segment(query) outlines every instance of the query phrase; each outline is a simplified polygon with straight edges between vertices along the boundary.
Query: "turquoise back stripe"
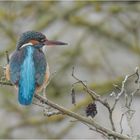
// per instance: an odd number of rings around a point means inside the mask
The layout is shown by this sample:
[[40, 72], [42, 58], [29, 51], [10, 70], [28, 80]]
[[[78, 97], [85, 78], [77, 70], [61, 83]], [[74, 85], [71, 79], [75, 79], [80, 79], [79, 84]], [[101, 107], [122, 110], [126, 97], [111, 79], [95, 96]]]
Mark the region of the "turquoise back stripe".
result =
[[20, 104], [24, 105], [28, 105], [32, 103], [33, 96], [35, 91], [35, 69], [33, 57], [34, 49], [36, 49], [30, 46], [28, 46], [23, 49], [26, 49], [26, 53], [25, 58], [22, 65], [21, 64], [20, 77], [19, 84], [18, 99], [20, 103]]

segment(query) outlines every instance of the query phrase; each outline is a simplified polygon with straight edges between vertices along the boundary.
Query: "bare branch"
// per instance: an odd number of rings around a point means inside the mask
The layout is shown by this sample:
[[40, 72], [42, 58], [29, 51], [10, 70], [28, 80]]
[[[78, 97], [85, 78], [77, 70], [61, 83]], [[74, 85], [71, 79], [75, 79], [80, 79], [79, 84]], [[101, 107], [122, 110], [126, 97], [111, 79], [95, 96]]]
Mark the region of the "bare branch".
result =
[[104, 101], [100, 99], [100, 95], [98, 94], [94, 91], [88, 88], [86, 84], [81, 80], [76, 77], [74, 73], [74, 68], [73, 66], [72, 75], [74, 78], [75, 79], [78, 81], [75, 83], [81, 83], [84, 87], [84, 89], [86, 92], [87, 93], [90, 95], [93, 101], [95, 100], [99, 102], [105, 107], [106, 107], [109, 113], [109, 117], [112, 128], [113, 131], [116, 131], [112, 116], [112, 112], [113, 112], [110, 106], [106, 100]]
[[80, 83], [90, 92], [88, 92], [91, 97], [93, 100], [100, 97], [101, 96], [92, 90], [88, 89], [86, 84], [81, 80], [76, 77], [74, 73], [74, 68], [73, 66], [72, 73], [72, 77], [79, 82], [76, 83]]
[[[135, 112], [136, 111], [131, 109], [131, 105], [133, 100], [134, 95], [140, 90], [140, 82], [139, 75], [139, 71], [138, 67], [136, 67], [135, 72], [136, 73], [126, 76], [123, 82], [122, 83], [121, 91], [118, 95], [117, 98], [114, 99], [116, 99], [114, 105], [115, 103], [114, 107], [116, 105], [116, 101], [117, 103], [120, 97], [120, 95], [124, 93], [125, 101], [125, 105], [126, 111], [121, 115], [120, 124], [120, 130], [121, 128], [120, 132], [122, 135], [123, 131], [122, 122], [125, 115], [126, 115], [127, 120], [129, 128], [130, 128], [131, 136], [133, 136], [133, 129], [131, 124], [131, 120]], [[133, 76], [135, 75], [137, 76], [137, 80], [136, 78], [135, 82], [137, 85], [136, 89], [132, 92], [129, 94], [126, 93], [125, 89], [125, 85], [128, 79], [129, 78]]]
[[77, 114], [78, 113], [75, 113], [63, 107], [58, 105], [59, 104], [54, 103], [51, 101], [47, 99], [46, 99], [43, 97], [37, 94], [35, 94], [35, 98], [39, 100], [41, 100], [39, 101], [54, 108], [58, 110], [64, 114], [74, 118], [80, 121], [88, 124], [98, 129], [99, 130], [100, 130], [106, 133], [110, 136], [114, 136], [121, 139], [132, 139], [129, 137], [121, 134], [108, 129], [102, 126], [101, 126], [92, 119], [87, 118]]

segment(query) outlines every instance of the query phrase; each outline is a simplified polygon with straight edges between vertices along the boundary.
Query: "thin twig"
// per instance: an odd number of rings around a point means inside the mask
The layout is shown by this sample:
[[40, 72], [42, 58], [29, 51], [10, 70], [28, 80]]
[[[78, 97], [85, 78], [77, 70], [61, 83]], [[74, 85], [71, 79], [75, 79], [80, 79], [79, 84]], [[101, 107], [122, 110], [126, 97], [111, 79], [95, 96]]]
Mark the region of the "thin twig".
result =
[[9, 54], [7, 50], [6, 53], [7, 64], [9, 64], [10, 60], [9, 58]]
[[82, 123], [88, 127], [89, 127], [89, 129], [101, 134], [103, 137], [108, 138], [108, 135], [105, 133], [95, 128], [94, 128], [91, 126], [83, 122]]
[[81, 80], [76, 77], [74, 73], [74, 66], [72, 72], [72, 77], [75, 77], [73, 78], [77, 80], [76, 84], [77, 83], [81, 83], [84, 87], [84, 91], [85, 89], [87, 94], [88, 93], [91, 97], [93, 101], [95, 100], [99, 102], [104, 106], [106, 107], [109, 113], [110, 122], [112, 127], [112, 130], [115, 131], [116, 131], [112, 116], [112, 112], [113, 112], [109, 104], [107, 104], [109, 103], [105, 101], [107, 100], [104, 101], [100, 99], [100, 95], [98, 94], [94, 91], [88, 88], [86, 84]]
[[[93, 100], [100, 97], [101, 96], [92, 90], [88, 89], [89, 92], [90, 90], [89, 94]], [[78, 81], [80, 83], [87, 89], [87, 85], [81, 80], [77, 78], [74, 74], [74, 68], [73, 66], [72, 73], [72, 77]]]
[[[125, 115], [126, 115], [126, 118], [128, 123], [129, 129], [130, 127], [131, 136], [133, 136], [133, 129], [131, 124], [131, 120], [135, 112], [136, 111], [131, 109], [131, 105], [133, 100], [134, 95], [140, 90], [140, 84], [139, 71], [138, 67], [136, 67], [135, 72], [135, 73], [130, 75], [126, 77], [124, 81], [123, 80], [122, 85], [121, 92], [124, 92], [125, 102], [125, 107], [127, 110], [121, 115], [120, 124], [120, 132], [122, 135], [123, 131], [122, 122]], [[128, 78], [132, 77], [133, 76], [135, 75], [137, 76], [137, 80], [136, 78], [135, 82], [137, 85], [136, 89], [132, 92], [129, 94], [128, 95], [125, 91], [125, 86], [124, 88], [126, 81], [127, 83]], [[116, 99], [115, 102], [117, 102], [120, 97]]]
[[124, 112], [121, 116], [121, 119], [119, 125], [120, 123], [120, 133], [123, 134], [123, 125], [122, 127], [123, 118], [125, 114]]

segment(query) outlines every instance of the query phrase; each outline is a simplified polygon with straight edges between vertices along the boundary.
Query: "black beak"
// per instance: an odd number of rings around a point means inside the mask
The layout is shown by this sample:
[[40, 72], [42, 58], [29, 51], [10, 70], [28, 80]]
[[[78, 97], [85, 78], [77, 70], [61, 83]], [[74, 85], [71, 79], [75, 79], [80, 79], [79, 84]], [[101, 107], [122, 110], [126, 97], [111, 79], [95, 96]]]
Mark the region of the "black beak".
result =
[[46, 38], [46, 41], [43, 43], [46, 45], [66, 45], [68, 44], [60, 41], [47, 40]]

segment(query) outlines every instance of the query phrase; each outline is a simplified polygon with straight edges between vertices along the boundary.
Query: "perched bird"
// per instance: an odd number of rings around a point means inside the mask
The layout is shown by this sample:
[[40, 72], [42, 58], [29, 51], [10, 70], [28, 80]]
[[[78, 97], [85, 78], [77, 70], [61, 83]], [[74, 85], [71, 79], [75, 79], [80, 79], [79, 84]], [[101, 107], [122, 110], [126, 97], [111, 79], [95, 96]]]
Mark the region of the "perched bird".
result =
[[43, 46], [48, 45], [65, 45], [68, 43], [64, 43], [59, 41], [51, 41], [47, 39], [45, 35], [39, 32], [33, 31], [27, 31], [21, 35], [17, 43], [17, 46], [15, 51], [12, 56], [11, 55], [10, 61], [6, 68], [6, 76], [7, 80], [9, 80], [17, 87], [18, 91], [18, 99], [20, 104], [25, 105], [29, 105], [33, 102], [32, 101], [34, 94], [40, 92], [45, 84], [47, 84], [49, 77], [49, 68], [45, 55], [42, 50]]

